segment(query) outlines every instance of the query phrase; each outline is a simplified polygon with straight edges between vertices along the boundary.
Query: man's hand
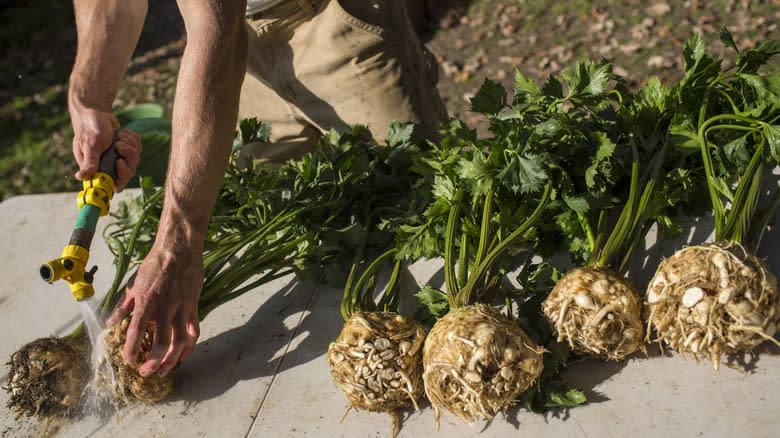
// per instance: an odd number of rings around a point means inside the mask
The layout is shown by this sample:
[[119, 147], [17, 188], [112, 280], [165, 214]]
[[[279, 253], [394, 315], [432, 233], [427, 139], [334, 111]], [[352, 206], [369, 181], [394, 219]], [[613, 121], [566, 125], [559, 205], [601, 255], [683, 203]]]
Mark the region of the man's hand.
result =
[[[187, 358], [193, 350], [199, 335], [199, 319], [197, 309], [197, 302], [202, 289], [204, 277], [201, 252], [189, 254], [175, 254], [165, 249], [159, 250], [156, 245], [145, 259], [130, 281], [123, 299], [107, 322], [107, 326], [115, 324], [132, 312], [132, 317], [126, 333], [126, 340], [122, 353], [124, 360], [129, 363], [139, 365], [138, 371], [144, 377], [154, 374], [164, 376], [179, 363]], [[151, 352], [143, 363], [136, 364], [140, 347], [148, 325], [153, 326], [153, 342]]]
[[116, 164], [117, 178], [115, 182], [116, 192], [121, 192], [134, 174], [139, 163], [142, 146], [140, 136], [131, 130], [124, 129], [116, 132], [119, 128], [119, 124], [115, 116], [109, 112], [71, 105], [71, 116], [74, 129], [73, 154], [79, 166], [79, 170], [74, 177], [82, 181], [90, 178], [97, 172], [101, 156], [110, 146], [116, 133], [117, 141], [115, 147], [119, 157]]

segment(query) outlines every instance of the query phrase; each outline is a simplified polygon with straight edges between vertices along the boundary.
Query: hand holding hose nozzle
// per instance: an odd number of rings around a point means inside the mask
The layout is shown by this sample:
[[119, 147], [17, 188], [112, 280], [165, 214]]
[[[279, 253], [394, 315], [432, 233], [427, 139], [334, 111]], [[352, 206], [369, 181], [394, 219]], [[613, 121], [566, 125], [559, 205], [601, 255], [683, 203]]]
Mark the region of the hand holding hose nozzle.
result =
[[102, 156], [98, 171], [93, 177], [88, 180], [83, 181], [83, 190], [78, 194], [77, 203], [79, 210], [79, 214], [69, 242], [65, 247], [60, 257], [46, 262], [40, 266], [40, 274], [43, 280], [52, 283], [58, 280], [63, 279], [69, 283], [72, 294], [75, 300], [80, 301], [94, 295], [94, 289], [92, 285], [97, 266], [87, 270], [89, 251], [99, 217], [107, 214], [115, 188], [114, 182], [117, 178], [116, 163], [118, 156], [115, 146], [116, 140]]

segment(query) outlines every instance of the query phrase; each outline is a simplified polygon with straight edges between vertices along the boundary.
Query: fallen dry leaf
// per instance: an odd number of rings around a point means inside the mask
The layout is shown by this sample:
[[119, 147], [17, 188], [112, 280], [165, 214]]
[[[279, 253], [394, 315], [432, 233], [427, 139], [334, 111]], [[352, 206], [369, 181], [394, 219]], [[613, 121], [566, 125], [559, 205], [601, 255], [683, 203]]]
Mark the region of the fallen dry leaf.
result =
[[646, 8], [646, 12], [650, 15], [657, 17], [663, 16], [667, 14], [671, 11], [671, 7], [669, 4], [661, 2], [662, 3], [656, 3]]
[[658, 55], [654, 55], [647, 59], [646, 65], [650, 68], [667, 69], [674, 67], [675, 63], [670, 59], [664, 56]]

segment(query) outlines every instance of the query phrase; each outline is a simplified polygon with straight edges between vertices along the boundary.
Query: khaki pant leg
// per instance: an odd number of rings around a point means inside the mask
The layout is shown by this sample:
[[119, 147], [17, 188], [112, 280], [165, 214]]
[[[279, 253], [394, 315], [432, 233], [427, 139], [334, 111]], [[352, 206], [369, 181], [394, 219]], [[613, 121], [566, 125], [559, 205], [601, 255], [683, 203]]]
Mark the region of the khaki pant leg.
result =
[[247, 19], [249, 42], [248, 65], [241, 91], [239, 106], [239, 120], [254, 117], [260, 121], [269, 123], [271, 127], [270, 143], [259, 142], [245, 145], [240, 152], [238, 163], [242, 162], [247, 155], [260, 161], [283, 162], [289, 159], [299, 158], [312, 149], [321, 134], [317, 128], [304, 119], [297, 117], [292, 104], [281, 97], [278, 91], [279, 85], [274, 85], [269, 78], [276, 76], [282, 77], [294, 75], [290, 69], [283, 70], [284, 65], [290, 65], [292, 55], [288, 40], [294, 27], [313, 16], [314, 8], [307, 11], [302, 10], [293, 2], [284, 2], [271, 11], [273, 18], [253, 20]]
[[253, 149], [274, 157], [289, 156], [295, 157], [311, 149], [319, 133], [333, 129], [344, 131], [354, 124], [366, 125], [380, 142], [384, 141], [389, 125], [394, 121], [419, 124], [414, 134], [424, 138], [435, 138], [439, 123], [447, 118], [445, 106], [436, 88], [438, 67], [425, 52], [410, 24], [405, 11], [404, 0], [322, 0], [314, 13], [301, 10], [271, 25], [250, 21], [250, 43], [248, 72], [242, 91], [240, 116], [254, 116], [271, 123], [273, 149], [290, 150], [289, 154], [271, 153], [272, 147], [259, 145]]
[[418, 123], [417, 136], [436, 139], [439, 123], [447, 118], [446, 108], [436, 88], [438, 68], [432, 56], [427, 56], [412, 27], [406, 14], [404, 0], [325, 0], [314, 18], [299, 25], [289, 42], [293, 56], [293, 68], [295, 79], [287, 82], [281, 88], [289, 101], [293, 102], [297, 116], [305, 119], [323, 131], [333, 128], [342, 130], [353, 124], [366, 124], [378, 141], [383, 142], [389, 126], [393, 121]]
[[319, 130], [304, 120], [297, 119], [289, 103], [280, 98], [278, 94], [251, 74], [247, 72], [242, 87], [239, 108], [239, 120], [255, 117], [260, 121], [269, 123], [271, 128], [270, 143], [259, 142], [251, 143], [244, 146], [239, 153], [238, 163], [244, 162], [244, 157], [250, 156], [257, 160], [281, 163], [287, 160], [299, 158], [312, 149], [320, 136]]

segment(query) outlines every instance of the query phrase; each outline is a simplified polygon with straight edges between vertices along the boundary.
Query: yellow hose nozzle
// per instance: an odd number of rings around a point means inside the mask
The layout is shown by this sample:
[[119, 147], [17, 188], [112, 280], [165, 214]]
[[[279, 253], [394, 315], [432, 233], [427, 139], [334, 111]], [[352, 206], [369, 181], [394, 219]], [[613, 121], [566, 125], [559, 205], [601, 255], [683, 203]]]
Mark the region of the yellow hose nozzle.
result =
[[73, 296], [75, 300], [80, 301], [94, 295], [94, 288], [92, 283], [97, 267], [93, 267], [90, 271], [86, 271], [86, 263], [89, 253], [86, 249], [75, 245], [69, 245], [64, 248], [61, 258], [49, 260], [40, 266], [40, 274], [42, 279], [50, 283], [63, 279], [68, 282]]
[[97, 266], [87, 272], [87, 265], [89, 257], [89, 249], [96, 230], [98, 218], [107, 214], [115, 188], [117, 152], [113, 143], [100, 158], [99, 171], [91, 178], [82, 182], [82, 188], [77, 197], [77, 205], [79, 209], [79, 214], [68, 245], [63, 250], [59, 258], [50, 260], [40, 266], [40, 275], [42, 279], [50, 283], [63, 279], [68, 282], [74, 299], [80, 301], [94, 295], [94, 289], [92, 285]]

